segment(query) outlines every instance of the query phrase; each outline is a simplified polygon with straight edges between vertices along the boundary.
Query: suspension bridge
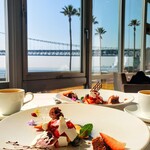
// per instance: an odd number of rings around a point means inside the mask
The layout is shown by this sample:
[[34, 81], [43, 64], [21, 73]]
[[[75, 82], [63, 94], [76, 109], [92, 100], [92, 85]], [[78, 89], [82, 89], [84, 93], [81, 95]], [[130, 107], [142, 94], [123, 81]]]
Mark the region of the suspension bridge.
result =
[[[28, 38], [28, 56], [70, 56], [70, 44], [66, 43], [50, 41], [46, 40], [32, 38]], [[101, 51], [99, 47], [93, 46], [92, 49], [92, 56], [117, 56], [118, 54], [118, 49], [113, 47], [101, 47]], [[80, 45], [76, 44], [72, 44], [72, 56], [80, 56], [81, 54]], [[125, 56], [133, 56], [133, 49], [125, 49], [125, 53], [124, 51]], [[3, 49], [1, 49], [0, 52], [0, 56], [2, 56], [6, 55], [6, 51]], [[1, 38], [5, 38], [5, 34], [4, 32], [0, 32], [0, 35], [4, 37]], [[136, 49], [135, 51], [139, 56], [140, 49]]]

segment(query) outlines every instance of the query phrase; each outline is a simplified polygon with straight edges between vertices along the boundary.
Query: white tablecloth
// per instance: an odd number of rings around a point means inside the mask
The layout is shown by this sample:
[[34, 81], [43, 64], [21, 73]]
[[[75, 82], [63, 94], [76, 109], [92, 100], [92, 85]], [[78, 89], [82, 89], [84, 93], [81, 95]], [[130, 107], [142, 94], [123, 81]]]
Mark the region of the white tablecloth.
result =
[[54, 93], [43, 93], [41, 94], [34, 94], [34, 99], [28, 103], [23, 106], [22, 109], [22, 110], [26, 110], [32, 108], [43, 106], [51, 105], [55, 105], [56, 103], [54, 99], [54, 98], [56, 94]]
[[[35, 94], [34, 95], [34, 99], [28, 103], [23, 106], [22, 109], [23, 110], [25, 110], [38, 107], [43, 106], [51, 105], [55, 105], [56, 103], [54, 99], [54, 98], [56, 94], [54, 93], [37, 93]], [[137, 103], [137, 93], [128, 93], [133, 96], [134, 96], [134, 101], [132, 101]], [[125, 106], [119, 106], [117, 109], [123, 110]], [[147, 148], [144, 150], [150, 150], [150, 143]], [[150, 130], [150, 124], [146, 123], [145, 123], [149, 128]], [[143, 135], [138, 135], [141, 136]]]

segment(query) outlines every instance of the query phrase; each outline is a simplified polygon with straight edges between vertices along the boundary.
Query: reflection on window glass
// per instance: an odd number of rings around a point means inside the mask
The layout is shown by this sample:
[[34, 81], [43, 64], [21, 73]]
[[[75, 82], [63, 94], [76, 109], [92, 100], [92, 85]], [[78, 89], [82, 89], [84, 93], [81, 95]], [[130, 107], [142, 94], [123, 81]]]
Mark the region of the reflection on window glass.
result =
[[98, 72], [105, 73], [113, 72], [117, 71], [118, 59], [118, 0], [93, 0], [93, 39], [92, 48], [93, 52], [92, 61], [92, 72], [95, 73], [100, 73]]
[[4, 0], [0, 0], [0, 81], [5, 81], [6, 79], [6, 62], [5, 47], [5, 24], [4, 20], [5, 22], [4, 15]]
[[149, 23], [150, 25], [150, 2], [148, 3], [147, 4], [147, 23]]
[[150, 74], [150, 35], [146, 35], [146, 62], [145, 71]]
[[75, 0], [63, 1], [57, 0], [53, 1], [47, 0], [40, 0], [36, 2], [31, 0], [27, 0], [28, 22], [28, 72], [36, 72], [71, 71], [76, 71], [80, 72], [80, 44], [80, 21], [81, 23], [80, 15], [81, 17], [80, 10], [80, 0]]
[[[146, 36], [146, 67], [145, 65], [146, 72], [150, 74], [150, 36], [148, 33]], [[150, 3], [147, 3], [147, 23], [149, 23], [150, 25]]]
[[[124, 71], [131, 72], [138, 71], [140, 66], [140, 62], [141, 46], [141, 31], [142, 13], [142, 0], [126, 0], [125, 21], [125, 44], [124, 61]], [[136, 3], [136, 8], [135, 6]]]

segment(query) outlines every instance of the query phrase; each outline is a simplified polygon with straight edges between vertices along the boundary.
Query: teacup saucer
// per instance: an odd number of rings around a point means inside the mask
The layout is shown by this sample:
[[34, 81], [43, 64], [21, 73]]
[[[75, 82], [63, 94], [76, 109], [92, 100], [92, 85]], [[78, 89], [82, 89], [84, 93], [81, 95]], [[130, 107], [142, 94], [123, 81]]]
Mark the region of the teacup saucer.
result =
[[143, 115], [140, 111], [139, 106], [136, 102], [135, 104], [130, 105], [125, 107], [124, 110], [124, 111], [129, 113], [137, 117], [146, 122], [150, 123], [150, 117], [147, 117]]

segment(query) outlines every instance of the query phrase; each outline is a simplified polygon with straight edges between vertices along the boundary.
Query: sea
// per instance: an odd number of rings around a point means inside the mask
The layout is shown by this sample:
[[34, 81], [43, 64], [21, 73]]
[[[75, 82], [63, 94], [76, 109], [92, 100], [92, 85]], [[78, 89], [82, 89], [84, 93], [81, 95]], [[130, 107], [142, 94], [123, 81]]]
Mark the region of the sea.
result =
[[[28, 56], [28, 72], [44, 72], [65, 71], [69, 71], [69, 61], [70, 57], [68, 56]], [[92, 73], [105, 72], [103, 73], [115, 72], [117, 71], [118, 59], [118, 57], [116, 56], [102, 56], [101, 58], [98, 56], [93, 56], [92, 59]], [[0, 56], [0, 78], [6, 78], [6, 59], [4, 55]], [[79, 71], [80, 69], [80, 57], [78, 56], [73, 56], [72, 59], [72, 71]], [[132, 66], [133, 62], [133, 58], [131, 57], [125, 57], [124, 62], [124, 66]]]

